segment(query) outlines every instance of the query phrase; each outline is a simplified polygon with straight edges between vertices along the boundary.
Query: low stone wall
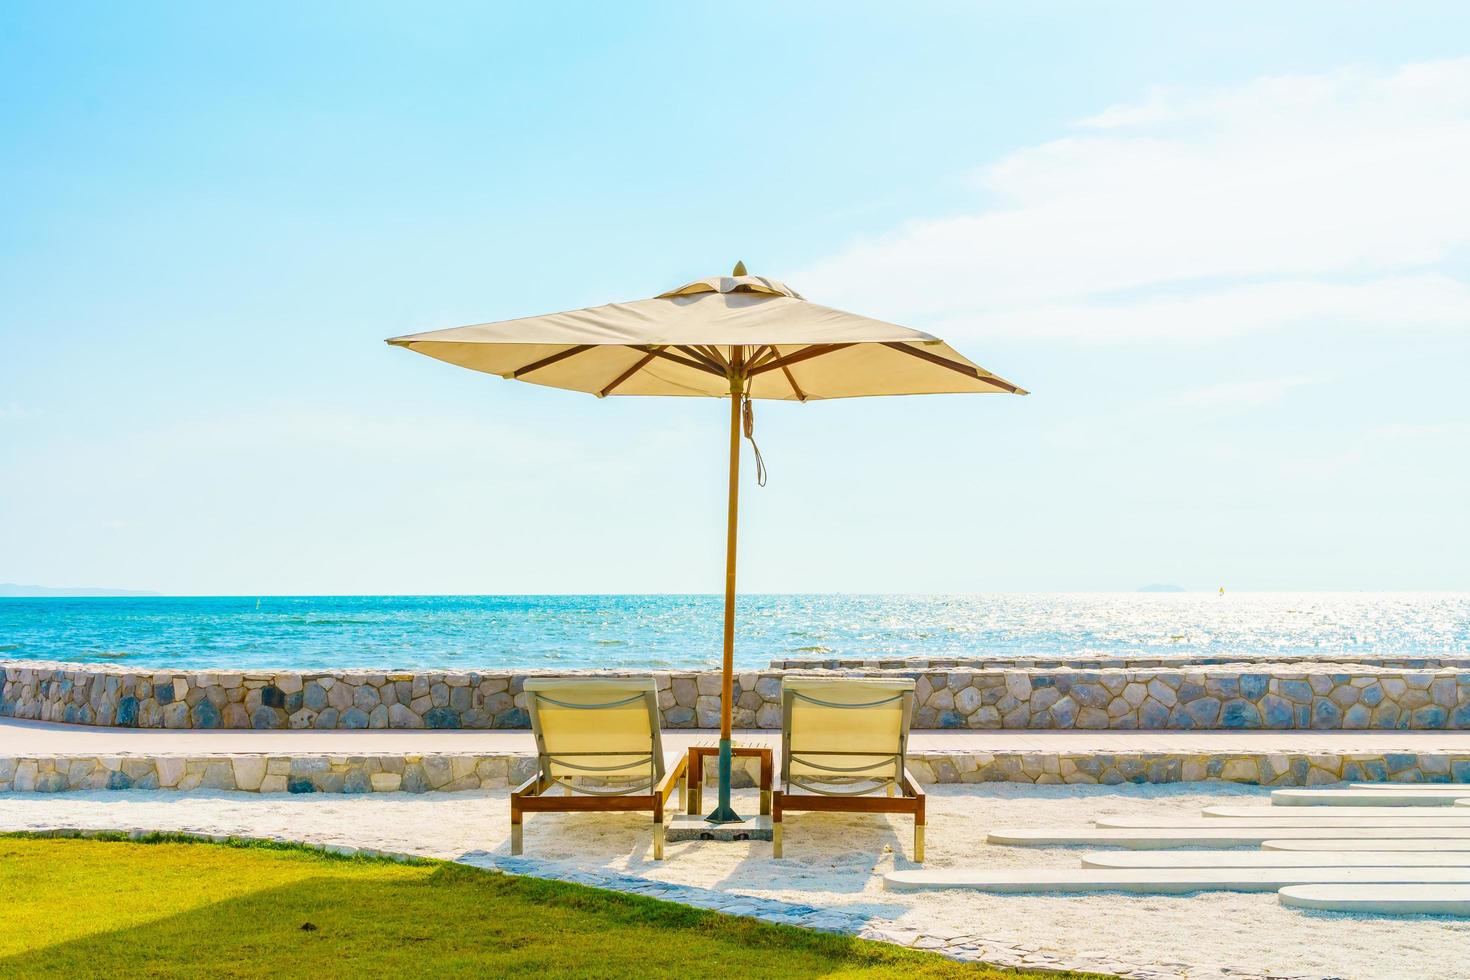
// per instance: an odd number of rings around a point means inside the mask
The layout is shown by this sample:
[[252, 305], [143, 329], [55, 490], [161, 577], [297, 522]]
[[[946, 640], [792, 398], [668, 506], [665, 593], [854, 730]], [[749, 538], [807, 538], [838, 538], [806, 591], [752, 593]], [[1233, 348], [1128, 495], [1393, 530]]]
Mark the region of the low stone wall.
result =
[[[534, 772], [535, 758], [527, 754], [455, 754], [354, 756], [332, 755], [136, 755], [101, 757], [82, 755], [0, 758], [0, 792], [47, 792], [143, 789], [187, 790], [206, 789], [269, 793], [341, 793], [458, 791], [505, 788], [523, 782]], [[1050, 753], [918, 752], [908, 755], [909, 770], [923, 784], [1002, 782], [1042, 784], [1103, 784], [1220, 781], [1273, 786], [1316, 786], [1345, 780], [1414, 783], [1470, 783], [1470, 754], [1409, 752], [1380, 754], [1210, 753]], [[755, 760], [735, 759], [734, 786], [755, 786]], [[709, 766], [705, 780], [712, 785], [717, 773]]]
[[0, 791], [47, 792], [82, 790], [166, 789], [183, 791], [205, 789], [253, 792], [340, 793], [454, 791], [506, 787], [517, 774], [528, 779], [535, 766], [534, 756], [412, 755], [359, 757], [314, 755], [274, 756], [244, 754], [229, 756], [65, 756], [0, 758]]
[[[539, 672], [232, 672], [228, 671], [166, 672], [76, 664], [0, 661], [0, 716], [88, 725], [182, 729], [462, 729], [529, 729], [523, 681]], [[713, 672], [656, 673], [662, 721], [665, 728], [718, 728], [720, 721], [720, 674]], [[734, 724], [742, 728], [780, 728], [780, 674], [741, 673], [735, 680]], [[611, 672], [542, 671], [539, 676], [591, 673], [595, 676], [630, 676]]]
[[1417, 672], [1364, 668], [1352, 670], [1327, 665], [1313, 670], [1206, 669], [1049, 670], [919, 673], [914, 728], [1135, 730], [1262, 729], [1359, 730], [1438, 730], [1470, 728], [1470, 674], [1447, 670]]
[[[846, 673], [916, 679], [915, 729], [1182, 729], [1441, 730], [1470, 728], [1470, 670], [1441, 669], [1418, 671], [1373, 666], [1297, 663], [1286, 665], [1217, 666], [1196, 668], [920, 670], [850, 669]], [[527, 729], [525, 673], [431, 672], [157, 672], [126, 668], [10, 661], [0, 663], [0, 716], [78, 724], [151, 728], [362, 729], [366, 728]], [[664, 728], [718, 727], [720, 679], [716, 672], [654, 673]], [[733, 718], [735, 727], [773, 729], [780, 727], [781, 671], [744, 672], [735, 677]]]
[[1470, 669], [1470, 655], [1439, 655], [1409, 656], [1389, 654], [1368, 654], [1327, 658], [1254, 654], [1128, 656], [1124, 657], [1084, 654], [1062, 657], [967, 656], [927, 658], [838, 658], [804, 657], [771, 660], [770, 668], [778, 671], [931, 670], [1040, 669], [1061, 668], [1095, 670], [1101, 669], [1163, 668], [1181, 670], [1230, 665], [1260, 669], [1325, 669], [1340, 670], [1351, 667], [1385, 668], [1403, 670]]
[[[485, 789], [503, 789], [520, 784], [534, 775], [536, 757], [520, 753], [391, 754], [364, 756], [309, 754], [275, 755], [241, 753], [188, 756], [178, 754], [97, 756], [59, 755], [0, 759], [0, 792], [49, 792], [128, 789], [192, 791], [197, 789], [271, 793], [449, 792]], [[732, 772], [732, 785], [738, 788], [756, 786], [758, 760], [735, 759]], [[705, 771], [705, 782], [714, 786], [718, 773], [712, 766]]]

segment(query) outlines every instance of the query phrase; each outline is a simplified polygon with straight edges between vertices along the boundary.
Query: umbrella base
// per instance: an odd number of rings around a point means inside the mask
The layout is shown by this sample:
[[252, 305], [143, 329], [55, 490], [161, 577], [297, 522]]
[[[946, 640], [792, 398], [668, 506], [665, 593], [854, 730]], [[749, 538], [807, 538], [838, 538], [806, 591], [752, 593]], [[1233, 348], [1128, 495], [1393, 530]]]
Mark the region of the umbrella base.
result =
[[769, 841], [773, 839], [773, 827], [771, 817], [764, 815], [745, 818], [737, 818], [734, 822], [714, 823], [697, 814], [677, 814], [672, 817], [666, 827], [665, 836], [668, 841], [706, 840], [731, 842], [756, 840]]
[[[741, 818], [735, 812], [730, 804], [730, 792], [732, 776], [733, 747], [728, 731], [724, 731], [719, 742], [718, 768], [719, 782], [719, 797], [717, 807], [704, 819], [711, 824], [724, 824], [740, 822]], [[729, 685], [727, 680], [724, 703], [729, 704]]]
[[743, 819], [731, 807], [727, 806], [722, 807], [717, 806], [715, 810], [703, 818], [707, 822], [711, 824], [718, 824], [735, 823], [739, 822]]

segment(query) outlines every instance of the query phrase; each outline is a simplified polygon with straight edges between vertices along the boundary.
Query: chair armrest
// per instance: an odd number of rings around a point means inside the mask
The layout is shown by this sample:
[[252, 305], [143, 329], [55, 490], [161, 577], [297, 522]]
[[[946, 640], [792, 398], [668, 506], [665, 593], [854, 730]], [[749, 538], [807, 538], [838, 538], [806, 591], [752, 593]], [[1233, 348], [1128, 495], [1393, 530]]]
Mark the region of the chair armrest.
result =
[[688, 753], [679, 755], [674, 765], [667, 770], [665, 775], [655, 791], [663, 803], [667, 803], [679, 781], [686, 771], [688, 764]]
[[512, 790], [512, 797], [523, 797], [538, 796], [546, 787], [547, 781], [539, 771], [524, 783]]
[[906, 794], [919, 798], [923, 798], [926, 794], [919, 783], [905, 765], [902, 771], [901, 787]]

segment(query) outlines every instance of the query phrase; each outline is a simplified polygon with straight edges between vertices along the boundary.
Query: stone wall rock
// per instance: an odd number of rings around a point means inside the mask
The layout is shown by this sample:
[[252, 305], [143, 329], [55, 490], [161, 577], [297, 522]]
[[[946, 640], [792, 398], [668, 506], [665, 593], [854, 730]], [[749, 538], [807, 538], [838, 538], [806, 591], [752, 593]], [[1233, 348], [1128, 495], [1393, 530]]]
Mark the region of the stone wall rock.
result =
[[813, 657], [782, 658], [769, 661], [772, 670], [903, 670], [1041, 668], [1103, 669], [1108, 668], [1179, 668], [1187, 666], [1310, 666], [1328, 663], [1408, 670], [1441, 669], [1470, 669], [1470, 655], [1409, 655], [1372, 653], [1309, 657], [1276, 653], [1233, 653], [1229, 654], [1119, 655], [1079, 654], [1053, 657], [967, 656], [916, 658], [869, 658]]
[[[59, 755], [0, 759], [0, 792], [50, 792], [142, 789], [187, 791], [200, 788], [262, 793], [307, 793], [448, 792], [504, 788], [528, 780], [535, 767], [535, 756], [517, 753], [457, 754], [301, 755], [142, 755], [120, 756]], [[927, 784], [1004, 782], [1042, 784], [1136, 784], [1218, 781], [1270, 786], [1317, 786], [1345, 780], [1400, 783], [1470, 783], [1470, 753], [1299, 753], [1266, 751], [1242, 753], [1060, 753], [1042, 752], [1010, 753], [925, 751], [909, 754], [907, 764], [917, 781]], [[735, 759], [734, 786], [756, 785], [756, 759]], [[715, 767], [706, 768], [706, 783], [714, 785]]]
[[[1470, 667], [1414, 670], [1384, 666], [1306, 662], [1263, 664], [1078, 669], [1073, 667], [846, 669], [840, 673], [914, 678], [916, 685], [914, 729], [1247, 730], [1457, 730], [1470, 728]], [[307, 729], [524, 729], [529, 727], [524, 672], [168, 672], [119, 667], [0, 660], [0, 716], [76, 724], [146, 728]], [[692, 671], [654, 673], [664, 728], [714, 728], [719, 719], [718, 674]], [[740, 673], [735, 679], [733, 717], [736, 728], [779, 729], [781, 670]]]

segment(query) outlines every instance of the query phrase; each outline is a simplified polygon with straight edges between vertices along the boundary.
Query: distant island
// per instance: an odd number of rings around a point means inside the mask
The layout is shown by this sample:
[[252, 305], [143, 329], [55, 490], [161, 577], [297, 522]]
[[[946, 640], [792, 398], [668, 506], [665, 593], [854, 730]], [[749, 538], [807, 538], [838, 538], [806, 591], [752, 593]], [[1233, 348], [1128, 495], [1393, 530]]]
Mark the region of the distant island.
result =
[[1143, 593], [1180, 593], [1188, 591], [1184, 587], [1172, 584], [1147, 584], [1136, 591]]
[[160, 595], [152, 591], [80, 587], [53, 587], [7, 583], [0, 583], [0, 597], [9, 598], [74, 597], [148, 597]]

